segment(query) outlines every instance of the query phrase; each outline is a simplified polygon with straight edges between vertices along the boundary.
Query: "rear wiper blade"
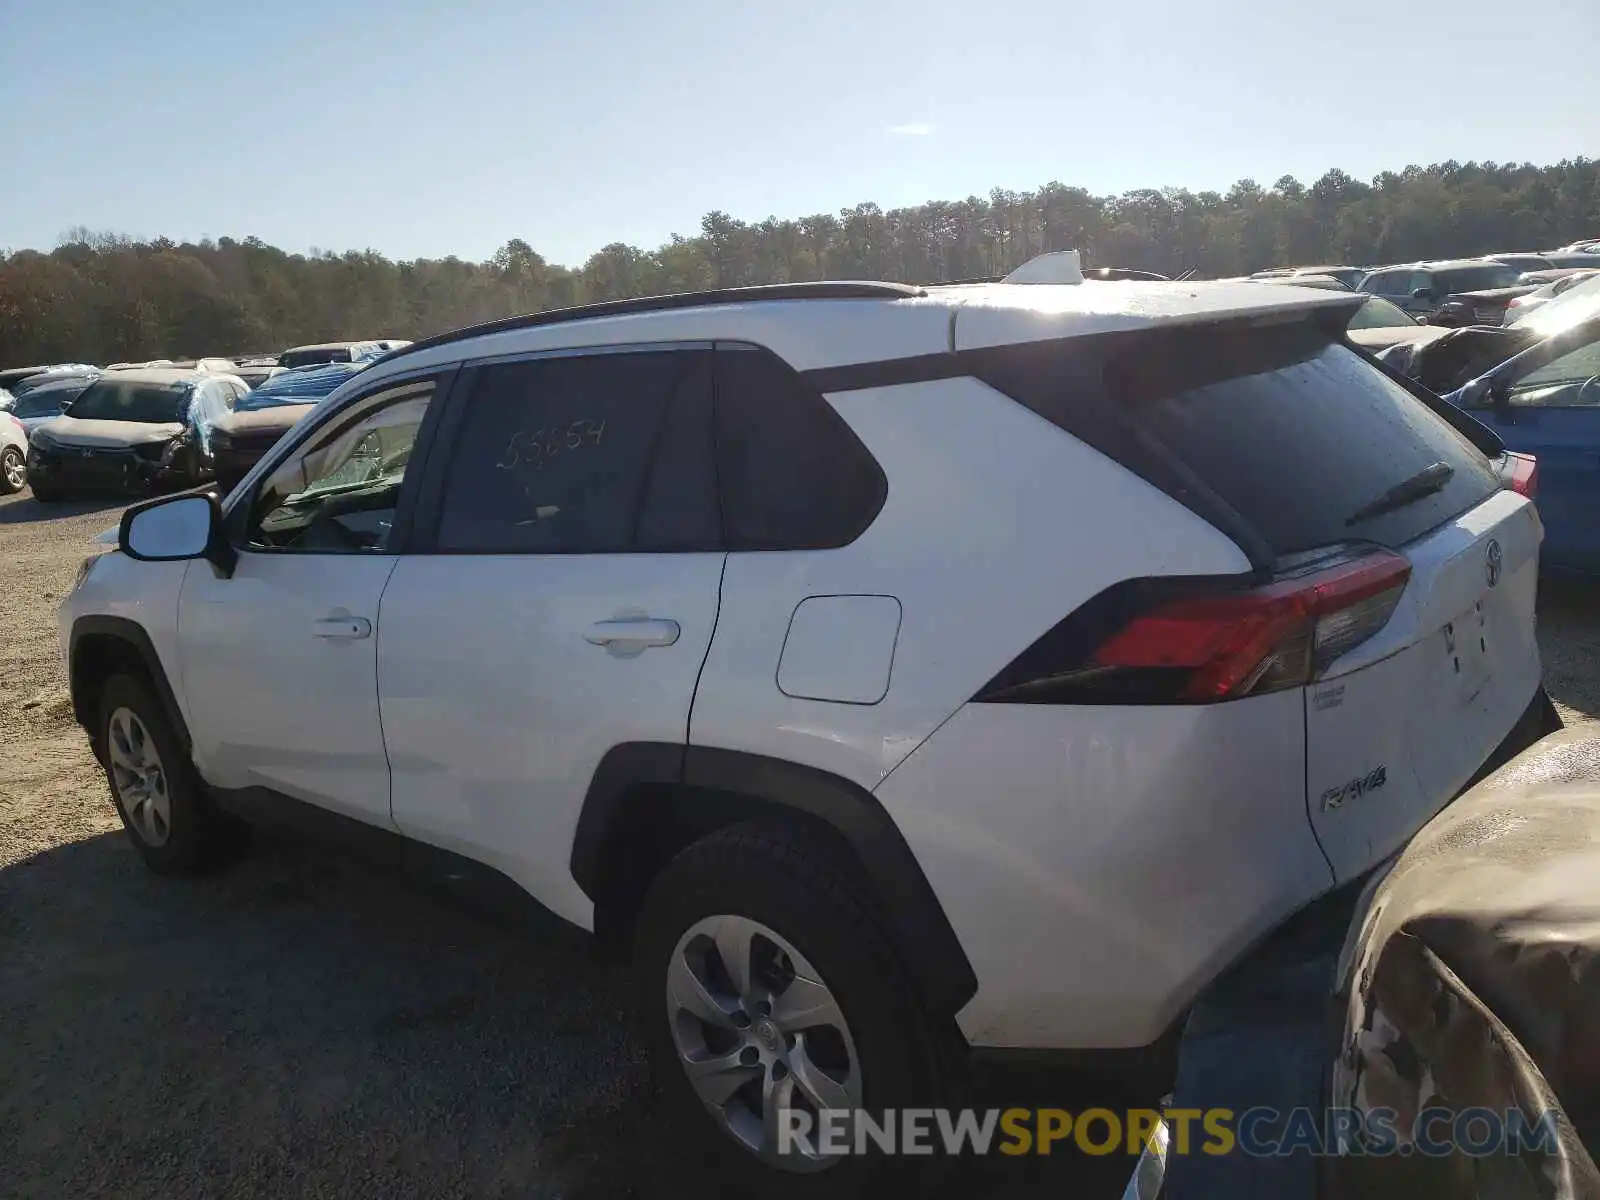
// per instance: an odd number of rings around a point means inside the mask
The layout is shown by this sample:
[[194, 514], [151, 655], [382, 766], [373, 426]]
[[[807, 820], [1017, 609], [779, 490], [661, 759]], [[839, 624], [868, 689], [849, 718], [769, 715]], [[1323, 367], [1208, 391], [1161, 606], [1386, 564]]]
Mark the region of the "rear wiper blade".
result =
[[1344, 525], [1348, 527], [1401, 508], [1442, 490], [1454, 475], [1454, 468], [1442, 461], [1431, 464], [1387, 491], [1346, 518]]

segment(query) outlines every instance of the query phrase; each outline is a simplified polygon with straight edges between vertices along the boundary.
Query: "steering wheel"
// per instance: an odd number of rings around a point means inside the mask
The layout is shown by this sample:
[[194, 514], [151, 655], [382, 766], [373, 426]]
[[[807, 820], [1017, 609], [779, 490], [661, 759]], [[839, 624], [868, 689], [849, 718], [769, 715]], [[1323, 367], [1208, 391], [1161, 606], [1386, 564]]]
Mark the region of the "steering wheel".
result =
[[1574, 397], [1574, 404], [1584, 406], [1593, 405], [1600, 406], [1600, 374], [1589, 378], [1579, 387]]

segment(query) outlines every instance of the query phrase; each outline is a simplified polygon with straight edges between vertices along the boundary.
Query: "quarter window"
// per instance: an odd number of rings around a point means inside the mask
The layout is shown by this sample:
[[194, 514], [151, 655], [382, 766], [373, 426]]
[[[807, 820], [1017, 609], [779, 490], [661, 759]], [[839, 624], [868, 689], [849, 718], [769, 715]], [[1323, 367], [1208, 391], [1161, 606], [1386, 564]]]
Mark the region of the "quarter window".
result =
[[434, 397], [437, 379], [411, 380], [369, 395], [327, 421], [265, 480], [252, 501], [245, 542], [250, 549], [323, 553], [383, 553], [391, 549], [394, 520], [402, 486], [411, 468], [412, 452], [420, 426]]
[[886, 493], [886, 481], [876, 461], [830, 404], [772, 352], [754, 346], [719, 345], [717, 349], [717, 451], [726, 539], [729, 550], [783, 550], [839, 547], [853, 541], [879, 513]]
[[466, 411], [445, 484], [436, 543], [440, 550], [482, 553], [602, 553], [711, 551], [720, 546], [711, 421], [711, 351], [683, 349], [552, 356], [481, 366], [467, 380]]

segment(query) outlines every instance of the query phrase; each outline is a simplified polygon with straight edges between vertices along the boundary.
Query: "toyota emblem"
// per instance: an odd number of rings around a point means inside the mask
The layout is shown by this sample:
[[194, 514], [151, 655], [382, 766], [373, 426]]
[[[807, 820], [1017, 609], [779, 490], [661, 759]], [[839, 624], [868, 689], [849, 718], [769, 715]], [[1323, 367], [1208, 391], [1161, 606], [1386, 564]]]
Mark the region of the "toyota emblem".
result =
[[1487, 549], [1485, 564], [1485, 573], [1488, 587], [1493, 588], [1499, 583], [1502, 567], [1502, 552], [1501, 547], [1497, 540], [1490, 539]]

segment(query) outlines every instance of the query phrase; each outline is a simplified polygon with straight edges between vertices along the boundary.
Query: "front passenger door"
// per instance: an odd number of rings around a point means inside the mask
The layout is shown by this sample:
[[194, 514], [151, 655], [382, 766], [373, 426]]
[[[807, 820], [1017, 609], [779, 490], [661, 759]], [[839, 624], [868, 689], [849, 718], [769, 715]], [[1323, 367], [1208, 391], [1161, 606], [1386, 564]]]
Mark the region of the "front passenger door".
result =
[[375, 638], [380, 597], [394, 567], [416, 473], [411, 467], [411, 452], [445, 377], [429, 375], [387, 384], [332, 413], [229, 510], [228, 525], [239, 559], [230, 577], [203, 560], [190, 565], [180, 598], [179, 639], [197, 763], [210, 785], [226, 789], [259, 788], [376, 824], [389, 826], [389, 771], [378, 713]]

